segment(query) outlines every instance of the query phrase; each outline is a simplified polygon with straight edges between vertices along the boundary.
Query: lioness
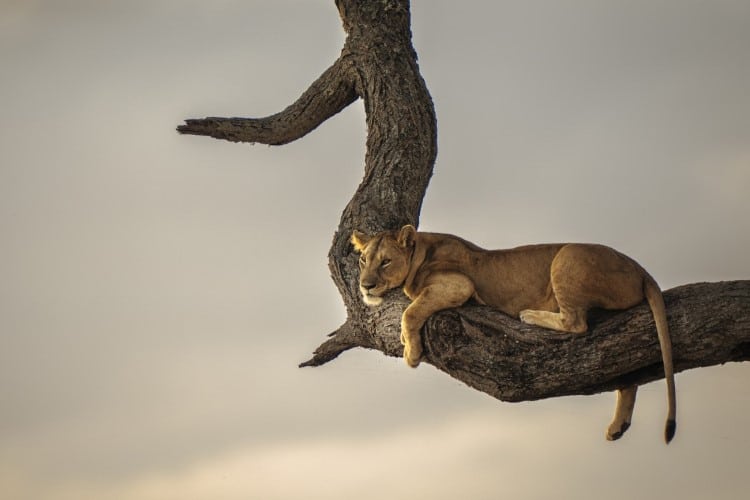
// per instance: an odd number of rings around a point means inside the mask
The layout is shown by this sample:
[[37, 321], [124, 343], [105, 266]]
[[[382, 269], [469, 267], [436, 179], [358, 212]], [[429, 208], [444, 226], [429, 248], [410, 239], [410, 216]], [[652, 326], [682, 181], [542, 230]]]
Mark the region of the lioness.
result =
[[[668, 415], [665, 432], [666, 443], [673, 438], [676, 427], [676, 406], [671, 344], [662, 294], [655, 280], [634, 260], [606, 246], [590, 244], [549, 244], [525, 246], [513, 249], [488, 251], [453, 235], [419, 232], [410, 224], [398, 230], [369, 235], [354, 230], [351, 240], [355, 250], [361, 254], [359, 288], [367, 305], [378, 305], [388, 290], [401, 286], [411, 302], [402, 315], [401, 334], [405, 362], [412, 367], [418, 366], [422, 353], [420, 330], [427, 318], [437, 311], [460, 306], [471, 298], [530, 324], [565, 332], [582, 333], [587, 332], [587, 311], [594, 307], [609, 309], [627, 309], [646, 300], [652, 310], [659, 339], [668, 391]], [[618, 389], [615, 414], [606, 434], [607, 439], [616, 440], [629, 428], [634, 407], [637, 385]]]

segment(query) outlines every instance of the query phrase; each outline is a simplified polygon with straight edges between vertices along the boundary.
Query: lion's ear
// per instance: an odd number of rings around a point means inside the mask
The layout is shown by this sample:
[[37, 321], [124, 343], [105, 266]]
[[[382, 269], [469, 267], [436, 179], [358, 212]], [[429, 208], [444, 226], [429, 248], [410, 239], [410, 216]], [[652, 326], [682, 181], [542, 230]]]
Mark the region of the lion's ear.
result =
[[369, 241], [371, 240], [371, 236], [369, 236], [357, 230], [354, 230], [351, 236], [351, 242], [357, 252], [362, 252], [366, 246]]
[[410, 225], [405, 225], [400, 229], [397, 239], [398, 243], [403, 247], [406, 248], [414, 245], [416, 237], [416, 230], [414, 226]]

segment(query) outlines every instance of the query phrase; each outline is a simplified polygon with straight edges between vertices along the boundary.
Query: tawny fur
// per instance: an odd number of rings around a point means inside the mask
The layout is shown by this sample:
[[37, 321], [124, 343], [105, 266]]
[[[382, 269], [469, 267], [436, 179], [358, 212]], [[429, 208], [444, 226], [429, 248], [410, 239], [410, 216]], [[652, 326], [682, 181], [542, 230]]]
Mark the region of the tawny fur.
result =
[[[674, 435], [676, 407], [671, 345], [662, 294], [654, 279], [634, 260], [606, 246], [590, 244], [555, 244], [533, 245], [504, 250], [486, 250], [453, 235], [417, 232], [413, 226], [408, 225], [398, 230], [369, 235], [354, 230], [351, 240], [360, 257], [360, 290], [367, 305], [378, 305], [387, 291], [400, 286], [411, 302], [402, 315], [401, 334], [406, 364], [417, 367], [422, 355], [421, 328], [429, 316], [440, 310], [461, 306], [471, 298], [530, 324], [565, 332], [582, 333], [587, 331], [587, 311], [593, 307], [618, 310], [630, 308], [646, 300], [655, 318], [668, 390], [668, 415], [664, 438], [668, 443]], [[614, 417], [605, 436], [610, 440], [618, 439], [630, 426], [637, 386], [620, 388]]]

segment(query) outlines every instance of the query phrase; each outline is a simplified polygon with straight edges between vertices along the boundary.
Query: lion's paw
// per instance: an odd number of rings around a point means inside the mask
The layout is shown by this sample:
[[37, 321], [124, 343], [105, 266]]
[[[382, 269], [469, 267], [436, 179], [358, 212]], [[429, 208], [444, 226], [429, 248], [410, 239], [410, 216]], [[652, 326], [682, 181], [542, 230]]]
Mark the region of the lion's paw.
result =
[[532, 318], [534, 314], [535, 311], [531, 310], [524, 310], [519, 313], [519, 319], [523, 322], [529, 324], [533, 324], [532, 322]]
[[422, 355], [422, 350], [421, 346], [415, 346], [413, 347], [408, 344], [404, 345], [404, 351], [403, 355], [404, 359], [408, 366], [415, 368], [419, 365]]
[[607, 431], [606, 435], [606, 439], [610, 441], [614, 441], [620, 439], [630, 426], [630, 422], [624, 422], [619, 425], [614, 423], [610, 425]]

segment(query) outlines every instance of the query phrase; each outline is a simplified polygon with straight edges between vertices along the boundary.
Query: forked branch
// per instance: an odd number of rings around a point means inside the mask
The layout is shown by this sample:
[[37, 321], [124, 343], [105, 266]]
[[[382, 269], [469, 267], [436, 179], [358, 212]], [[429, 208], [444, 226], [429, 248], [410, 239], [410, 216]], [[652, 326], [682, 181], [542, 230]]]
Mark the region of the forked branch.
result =
[[[238, 142], [284, 144], [306, 134], [359, 97], [363, 98], [368, 130], [364, 179], [344, 210], [329, 253], [329, 267], [347, 308], [348, 320], [301, 366], [318, 366], [355, 347], [373, 348], [391, 356], [402, 356], [399, 336], [401, 315], [408, 302], [399, 290], [391, 293], [381, 307], [371, 309], [362, 303], [358, 289], [358, 265], [348, 239], [355, 228], [370, 233], [416, 223], [436, 158], [437, 126], [432, 101], [421, 76], [411, 42], [409, 0], [335, 0], [348, 36], [340, 58], [293, 104], [280, 113], [264, 118], [211, 118], [188, 121], [177, 129], [180, 133], [202, 135]], [[563, 335], [527, 325], [483, 306], [464, 307], [435, 314], [424, 327], [425, 361], [470, 386], [505, 401], [518, 401], [574, 394], [590, 394], [663, 377], [657, 338], [650, 313], [645, 305], [624, 312], [590, 317], [590, 333], [579, 336]], [[665, 292], [676, 370], [750, 359], [750, 280], [720, 283], [688, 285]]]

